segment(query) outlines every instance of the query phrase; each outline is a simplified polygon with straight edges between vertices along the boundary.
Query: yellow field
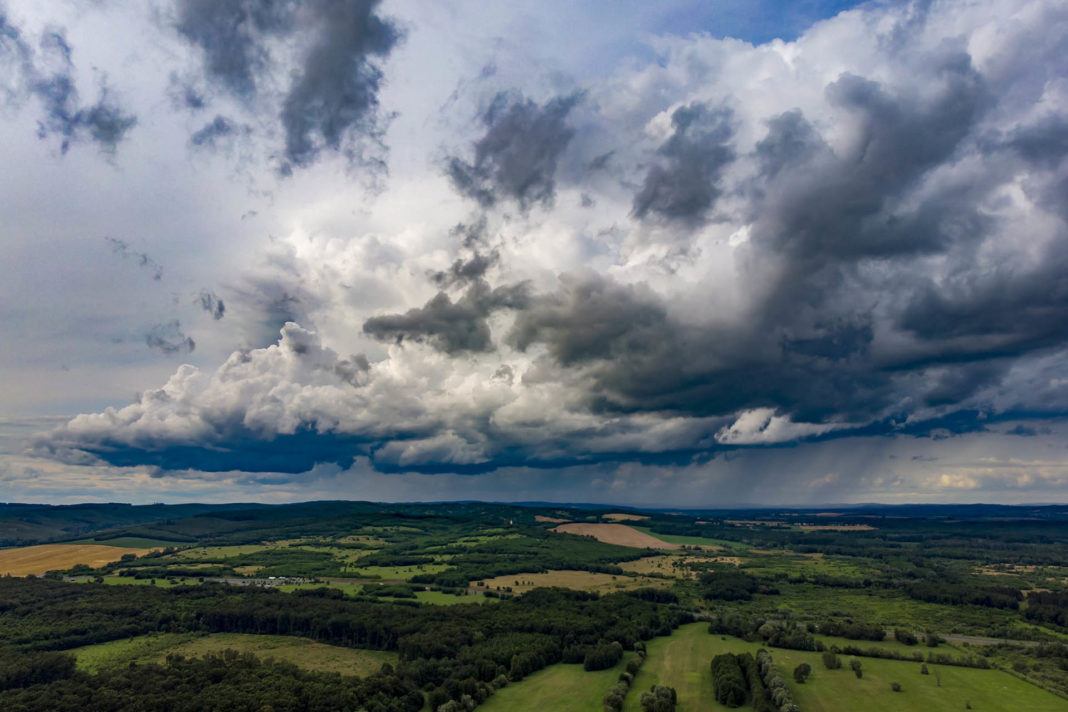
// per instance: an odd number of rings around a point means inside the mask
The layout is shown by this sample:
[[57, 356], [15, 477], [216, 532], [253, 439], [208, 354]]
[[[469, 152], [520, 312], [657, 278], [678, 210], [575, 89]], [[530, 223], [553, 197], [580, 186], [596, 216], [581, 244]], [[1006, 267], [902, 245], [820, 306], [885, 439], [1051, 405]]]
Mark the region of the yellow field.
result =
[[[537, 587], [560, 587], [604, 593], [620, 590], [648, 587], [664, 587], [670, 585], [671, 581], [640, 576], [615, 576], [608, 574], [569, 570], [558, 570], [544, 573], [524, 573], [500, 576], [483, 580], [484, 590], [493, 590], [510, 588], [513, 593], [523, 593]], [[479, 582], [475, 581], [470, 584], [477, 588]]]
[[602, 515], [602, 518], [613, 521], [636, 521], [649, 519], [650, 517], [646, 515], [639, 515], [627, 513], [610, 513]]
[[552, 531], [568, 533], [585, 536], [589, 536], [606, 543], [639, 548], [667, 549], [672, 550], [682, 548], [678, 545], [666, 542], [643, 532], [638, 531], [629, 526], [614, 523], [610, 524], [602, 523], [569, 523], [554, 527]]
[[724, 556], [697, 556], [659, 555], [621, 563], [618, 565], [626, 571], [641, 574], [649, 574], [667, 576], [678, 578], [696, 578], [697, 572], [689, 568], [689, 563], [702, 562], [714, 562], [738, 565], [742, 562], [738, 557]]
[[133, 554], [140, 556], [152, 550], [150, 549], [78, 544], [72, 545], [54, 544], [23, 547], [14, 549], [0, 550], [0, 575], [9, 574], [15, 576], [40, 575], [52, 570], [61, 570], [70, 568], [78, 564], [84, 564], [95, 568], [120, 559], [125, 554]]

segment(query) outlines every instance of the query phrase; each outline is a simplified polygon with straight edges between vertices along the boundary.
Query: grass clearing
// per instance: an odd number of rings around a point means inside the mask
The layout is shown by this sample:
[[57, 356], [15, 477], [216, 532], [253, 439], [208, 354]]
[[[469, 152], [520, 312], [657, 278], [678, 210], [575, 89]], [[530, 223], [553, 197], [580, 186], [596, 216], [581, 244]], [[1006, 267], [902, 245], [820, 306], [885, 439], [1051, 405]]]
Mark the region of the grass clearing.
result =
[[477, 709], [487, 712], [595, 712], [602, 709], [602, 701], [606, 692], [617, 680], [624, 667], [624, 662], [611, 669], [593, 672], [586, 672], [581, 664], [556, 664], [530, 675], [521, 681], [499, 690]]
[[422, 603], [437, 605], [475, 604], [500, 603], [499, 598], [476, 594], [460, 595], [451, 594], [438, 591], [417, 591], [415, 594], [416, 600]]
[[[770, 648], [773, 660], [788, 681], [797, 703], [806, 712], [851, 712], [860, 709], [870, 712], [950, 712], [964, 709], [966, 700], [976, 710], [991, 712], [1010, 712], [1027, 709], [1031, 712], [1063, 712], [1068, 706], [1067, 701], [1002, 671], [929, 665], [930, 675], [921, 675], [919, 663], [859, 657], [864, 677], [858, 680], [848, 666], [848, 656], [841, 656], [844, 666], [839, 670], [825, 670], [819, 653]], [[678, 712], [718, 711], [728, 709], [714, 702], [714, 690], [708, 668], [711, 658], [720, 653], [755, 652], [761, 645], [734, 638], [708, 634], [706, 624], [696, 623], [680, 627], [672, 636], [647, 642], [648, 658], [640, 671], [624, 708], [625, 712], [640, 712], [639, 695], [633, 694], [656, 683], [675, 687], [679, 694]], [[812, 666], [812, 675], [805, 684], [793, 684], [791, 672], [802, 661]], [[902, 692], [892, 691], [891, 682], [899, 682]], [[872, 646], [892, 647], [894, 641], [889, 641]]]
[[75, 655], [77, 669], [87, 672], [94, 673], [107, 668], [125, 667], [131, 663], [147, 662], [166, 657], [168, 653], [179, 646], [189, 642], [198, 637], [196, 633], [153, 633], [145, 635], [75, 648], [69, 652]]
[[304, 669], [362, 676], [377, 672], [383, 663], [397, 664], [399, 657], [393, 652], [356, 649], [327, 645], [308, 639], [289, 636], [233, 634], [152, 634], [79, 648], [72, 651], [76, 656], [78, 668], [92, 673], [108, 667], [121, 667], [132, 663], [164, 662], [169, 654], [179, 654], [189, 657], [200, 657], [230, 649], [243, 653], [251, 653], [261, 658], [290, 662]]
[[724, 556], [688, 556], [675, 554], [646, 557], [634, 561], [620, 562], [619, 566], [625, 571], [641, 574], [667, 576], [675, 578], [696, 578], [698, 572], [689, 566], [694, 563], [725, 563], [735, 565], [739, 565], [742, 561], [736, 557]]
[[379, 566], [347, 567], [343, 568], [343, 574], [356, 578], [366, 578], [388, 580], [407, 580], [416, 575], [425, 573], [432, 574], [439, 573], [449, 568], [448, 564], [419, 564], [421, 565], [389, 567]]
[[0, 550], [0, 575], [9, 574], [13, 576], [40, 575], [52, 570], [66, 570], [80, 563], [95, 568], [119, 560], [123, 555], [130, 554], [140, 556], [146, 553], [146, 549], [84, 544], [49, 544]]
[[[543, 573], [523, 573], [500, 576], [482, 580], [482, 587], [492, 591], [509, 589], [513, 593], [524, 593], [537, 587], [563, 587], [577, 590], [596, 591], [601, 593], [647, 587], [663, 587], [670, 586], [672, 582], [668, 580], [641, 576], [618, 576], [609, 574], [570, 570], [556, 570]], [[478, 587], [480, 582], [476, 581], [470, 585]]]

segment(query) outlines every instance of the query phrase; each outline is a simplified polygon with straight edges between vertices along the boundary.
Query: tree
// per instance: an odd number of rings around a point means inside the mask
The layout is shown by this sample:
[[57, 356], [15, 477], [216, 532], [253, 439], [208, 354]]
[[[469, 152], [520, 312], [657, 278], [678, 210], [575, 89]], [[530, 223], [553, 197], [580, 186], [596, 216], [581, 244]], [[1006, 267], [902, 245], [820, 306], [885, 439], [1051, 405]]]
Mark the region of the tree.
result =
[[854, 672], [858, 679], [863, 677], [862, 669], [862, 665], [860, 661], [854, 658], [849, 663], [850, 667]]
[[826, 651], [822, 653], [822, 660], [826, 668], [830, 670], [840, 669], [842, 665], [840, 660], [835, 652], [831, 651]]
[[921, 665], [921, 674], [925, 675], [929, 674], [928, 668], [925, 662]]
[[902, 690], [901, 684], [895, 681], [894, 681], [892, 682], [891, 683], [891, 689], [895, 692], [901, 692]]
[[793, 676], [796, 682], [803, 684], [811, 672], [811, 667], [807, 662], [802, 662], [793, 670]]

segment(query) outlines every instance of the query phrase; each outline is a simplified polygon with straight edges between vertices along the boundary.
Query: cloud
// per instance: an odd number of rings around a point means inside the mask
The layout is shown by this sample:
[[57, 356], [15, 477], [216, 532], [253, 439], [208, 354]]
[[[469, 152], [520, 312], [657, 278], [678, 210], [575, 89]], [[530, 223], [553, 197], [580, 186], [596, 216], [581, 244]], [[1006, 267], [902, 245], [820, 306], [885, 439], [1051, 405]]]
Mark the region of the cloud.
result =
[[117, 238], [109, 237], [104, 237], [105, 241], [111, 245], [113, 253], [118, 255], [124, 260], [129, 259], [134, 261], [138, 267], [143, 268], [149, 271], [154, 281], [160, 281], [163, 276], [163, 267], [146, 253], [137, 251], [131, 249], [126, 241]]
[[10, 23], [3, 8], [0, 8], [0, 60], [7, 64], [13, 83], [4, 89], [8, 103], [20, 104], [26, 96], [36, 97], [44, 112], [38, 123], [38, 137], [43, 139], [53, 135], [59, 135], [61, 152], [66, 154], [71, 145], [87, 138], [106, 154], [114, 154], [118, 146], [137, 124], [137, 117], [125, 111], [115, 100], [102, 77], [97, 101], [89, 106], [81, 105], [74, 75], [73, 52], [63, 29], [51, 28], [42, 33], [38, 54], [27, 44], [18, 28]]
[[[207, 80], [253, 112], [263, 105], [276, 106], [284, 138], [281, 168], [283, 174], [312, 165], [323, 151], [344, 155], [351, 161], [373, 162], [361, 142], [378, 140], [383, 124], [378, 97], [384, 78], [378, 61], [387, 57], [402, 37], [396, 24], [375, 14], [378, 0], [317, 0], [304, 4], [286, 0], [225, 0], [218, 2], [199, 0], [179, 0], [174, 27], [182, 38], [201, 51]], [[218, 118], [195, 134], [192, 143], [199, 147], [231, 133], [228, 120]], [[193, 95], [185, 90], [186, 104], [198, 109], [206, 103], [198, 91]], [[273, 90], [286, 77], [290, 85], [282, 94]]]
[[257, 88], [257, 76], [268, 67], [270, 56], [262, 40], [272, 35], [283, 35], [291, 32], [297, 6], [292, 0], [177, 0], [176, 30], [188, 41], [203, 52], [206, 74], [230, 92], [243, 98], [251, 98]]
[[716, 183], [723, 168], [733, 160], [734, 154], [729, 144], [732, 134], [730, 125], [731, 113], [728, 109], [713, 109], [700, 103], [677, 108], [671, 115], [672, 134], [657, 152], [662, 159], [649, 168], [640, 191], [633, 198], [633, 214], [641, 219], [652, 213], [669, 220], [696, 221], [702, 219], [713, 205], [720, 193]]
[[469, 160], [454, 156], [447, 160], [446, 172], [454, 187], [462, 194], [477, 201], [482, 207], [490, 207], [505, 199], [514, 200], [524, 212], [536, 204], [551, 205], [554, 197], [555, 187], [554, 179], [559, 159], [574, 135], [574, 131], [566, 122], [567, 116], [582, 97], [581, 93], [553, 98], [541, 106], [519, 94], [500, 92], [479, 117], [486, 131], [473, 145], [473, 158]]
[[173, 320], [168, 322], [158, 324], [152, 327], [145, 335], [145, 343], [151, 349], [157, 350], [164, 354], [169, 355], [181, 353], [192, 353], [195, 349], [196, 345], [193, 339], [182, 332], [179, 320]]
[[412, 309], [403, 314], [378, 316], [367, 320], [362, 327], [365, 333], [377, 339], [402, 343], [405, 339], [428, 343], [435, 348], [448, 354], [467, 352], [490, 351], [493, 347], [486, 318], [497, 310], [522, 308], [528, 302], [528, 287], [524, 283], [491, 289], [485, 281], [477, 278], [455, 304], [445, 292], [440, 292], [423, 307]]
[[246, 125], [240, 125], [221, 115], [216, 115], [214, 119], [192, 134], [190, 138], [190, 144], [199, 149], [207, 149], [214, 150], [233, 141], [238, 138], [249, 135], [251, 129]]
[[375, 15], [377, 0], [348, 0], [321, 3], [322, 13], [318, 20], [318, 34], [307, 51], [301, 73], [297, 74], [283, 102], [281, 118], [285, 133], [285, 156], [295, 166], [308, 166], [324, 148], [337, 152], [355, 132], [372, 136], [376, 131], [378, 92], [383, 79], [381, 70], [372, 59], [388, 55], [400, 38], [400, 32], [394, 24]]
[[200, 291], [196, 297], [196, 301], [202, 309], [210, 315], [216, 321], [222, 319], [225, 314], [226, 309], [225, 304], [214, 292], [205, 289]]
[[[748, 43], [699, 35], [657, 38], [652, 62], [621, 63], [582, 92], [561, 91], [570, 81], [529, 82], [495, 93], [466, 152], [447, 158], [444, 176], [425, 169], [434, 145], [456, 145], [446, 121], [429, 133], [428, 150], [400, 162], [408, 173], [363, 212], [348, 197], [329, 199], [312, 182], [293, 191], [302, 209], [263, 210], [291, 229], [276, 239], [269, 258], [225, 284], [233, 352], [219, 369], [179, 370], [166, 387], [120, 410], [80, 416], [41, 442], [42, 452], [172, 468], [302, 471], [319, 462], [364, 462], [381, 472], [463, 472], [636, 463], [649, 470], [708, 466], [728, 452], [783, 449], [801, 443], [821, 452], [836, 452], [834, 442], [907, 442], [916, 447], [1006, 434], [998, 424], [1052, 420], [1068, 414], [1067, 364], [1068, 154], [1063, 121], [1068, 85], [1048, 67], [1062, 66], [1066, 13], [1054, 3], [869, 5], [818, 24], [792, 42]], [[239, 32], [258, 39], [217, 58], [202, 47], [214, 88], [255, 104], [299, 96], [308, 112], [283, 125], [289, 162], [300, 167], [374, 132], [383, 61], [400, 35], [367, 4], [312, 4], [293, 10], [293, 30], [258, 25], [245, 4]], [[204, 142], [227, 136], [230, 118], [207, 124]], [[865, 486], [891, 488], [900, 473], [879, 472]], [[265, 83], [281, 66], [294, 69], [292, 84]], [[827, 486], [850, 479], [844, 470], [819, 475]], [[184, 343], [178, 324], [166, 344]], [[987, 481], [968, 470], [959, 481]]]

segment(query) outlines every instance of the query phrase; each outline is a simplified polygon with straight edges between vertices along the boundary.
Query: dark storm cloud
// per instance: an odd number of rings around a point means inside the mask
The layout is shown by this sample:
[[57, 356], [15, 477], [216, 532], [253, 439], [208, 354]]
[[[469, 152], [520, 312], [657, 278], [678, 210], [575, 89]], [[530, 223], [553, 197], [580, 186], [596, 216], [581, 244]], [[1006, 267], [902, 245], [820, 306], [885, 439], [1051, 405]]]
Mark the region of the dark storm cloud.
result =
[[485, 254], [476, 251], [468, 259], [457, 258], [448, 269], [432, 273], [431, 277], [434, 282], [443, 286], [451, 286], [455, 284], [466, 284], [480, 279], [484, 277], [489, 268], [499, 260], [499, 253], [495, 251]]
[[145, 342], [148, 347], [168, 355], [180, 353], [190, 353], [195, 350], [196, 343], [193, 339], [182, 332], [180, 323], [177, 319], [168, 322], [155, 325], [145, 334]]
[[1044, 250], [1036, 266], [1026, 267], [1003, 264], [998, 268], [978, 274], [968, 271], [939, 285], [929, 279], [919, 288], [900, 316], [900, 326], [925, 341], [945, 344], [938, 351], [945, 360], [984, 359], [1018, 355], [1068, 343], [1068, 247], [1068, 240], [1063, 236]]
[[378, 0], [329, 0], [318, 3], [320, 14], [317, 35], [305, 57], [302, 69], [296, 76], [283, 103], [281, 117], [286, 136], [285, 157], [295, 165], [303, 167], [310, 164], [324, 147], [337, 152], [353, 133], [374, 134], [377, 122], [378, 92], [383, 79], [382, 72], [372, 59], [387, 56], [400, 38], [400, 32], [394, 24], [375, 15]]
[[734, 153], [729, 145], [733, 132], [730, 125], [731, 113], [728, 109], [713, 109], [705, 105], [696, 103], [676, 109], [671, 118], [673, 133], [657, 152], [663, 159], [650, 167], [640, 190], [633, 199], [633, 213], [638, 218], [643, 218], [652, 213], [669, 220], [698, 221], [703, 218], [721, 193], [716, 183], [723, 168], [734, 159]]
[[564, 276], [561, 290], [555, 294], [543, 295], [532, 301], [530, 307], [519, 313], [509, 339], [522, 351], [535, 342], [545, 343], [553, 357], [565, 366], [601, 359], [621, 358], [631, 354], [649, 354], [666, 341], [673, 341], [664, 308], [652, 294], [638, 289], [617, 284], [595, 273], [583, 273]]
[[[38, 122], [38, 137], [43, 138], [55, 135], [59, 137], [61, 152], [66, 153], [71, 145], [87, 138], [96, 144], [104, 153], [112, 154], [136, 124], [136, 117], [125, 112], [114, 99], [102, 81], [95, 105], [87, 106], [81, 105], [74, 77], [73, 51], [61, 29], [46, 30], [41, 39], [39, 56], [26, 44], [17, 28], [10, 25], [0, 8], [0, 58], [14, 61], [9, 75], [15, 77], [16, 89], [7, 89], [8, 100], [18, 102], [27, 94], [34, 97], [40, 102], [44, 115]], [[38, 64], [49, 64], [53, 69], [45, 70]]]
[[163, 267], [146, 253], [137, 251], [131, 249], [126, 241], [117, 238], [105, 237], [105, 241], [111, 246], [113, 253], [117, 254], [124, 260], [132, 260], [138, 267], [143, 268], [149, 271], [154, 281], [161, 281], [163, 274]]
[[248, 135], [250, 131], [249, 126], [240, 125], [221, 115], [216, 115], [214, 119], [193, 134], [190, 138], [190, 142], [194, 147], [214, 150], [240, 136]]
[[[363, 138], [375, 139], [381, 132], [378, 95], [384, 76], [376, 61], [386, 58], [402, 36], [395, 24], [375, 14], [379, 0], [314, 0], [303, 4], [290, 0], [179, 0], [176, 28], [182, 37], [202, 51], [207, 79], [250, 106], [280, 74], [292, 77], [279, 106], [279, 118], [284, 132], [283, 173], [312, 164], [323, 150], [344, 153], [351, 161], [362, 158], [358, 143]], [[284, 66], [270, 51], [279, 42], [290, 45], [277, 53], [280, 58], [296, 53], [296, 66]], [[202, 137], [220, 137], [217, 131]]]
[[215, 293], [209, 290], [201, 290], [196, 297], [197, 304], [215, 320], [221, 320], [225, 314], [225, 305], [222, 299], [218, 297]]
[[257, 76], [266, 67], [270, 58], [262, 40], [267, 36], [286, 34], [292, 30], [297, 3], [292, 0], [178, 0], [176, 29], [184, 38], [203, 52], [207, 75], [235, 95], [247, 99], [255, 93], [257, 86]]
[[573, 137], [574, 131], [566, 123], [567, 116], [582, 97], [580, 93], [555, 98], [541, 106], [517, 93], [498, 93], [480, 118], [487, 132], [473, 144], [473, 158], [469, 160], [453, 156], [446, 163], [446, 173], [458, 191], [486, 208], [506, 199], [514, 200], [524, 212], [535, 204], [552, 205], [555, 191], [554, 177], [559, 159]]
[[519, 309], [527, 305], [528, 291], [525, 284], [505, 286], [492, 289], [480, 278], [472, 284], [458, 301], [453, 302], [445, 292], [440, 292], [425, 305], [402, 314], [378, 316], [367, 320], [363, 327], [364, 333], [380, 340], [400, 343], [407, 339], [426, 343], [447, 354], [488, 351], [493, 349], [487, 318], [493, 312], [503, 309]]

